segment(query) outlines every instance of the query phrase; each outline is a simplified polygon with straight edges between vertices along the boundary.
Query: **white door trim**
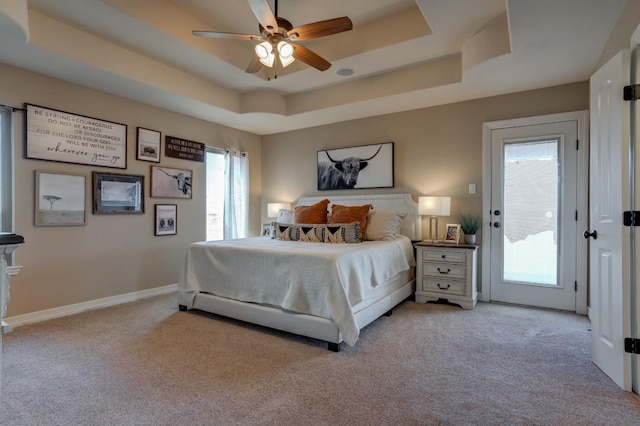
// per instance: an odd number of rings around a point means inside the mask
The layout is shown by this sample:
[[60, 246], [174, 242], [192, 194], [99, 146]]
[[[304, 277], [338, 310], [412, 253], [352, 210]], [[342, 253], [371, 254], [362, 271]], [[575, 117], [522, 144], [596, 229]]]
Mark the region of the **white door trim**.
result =
[[[507, 120], [488, 122], [483, 123], [483, 225], [485, 229], [484, 235], [489, 235], [491, 200], [491, 132], [496, 129], [534, 125], [565, 121], [578, 121], [578, 137], [580, 145], [578, 156], [577, 185], [578, 189], [577, 208], [579, 213], [578, 220], [578, 230], [588, 228], [588, 187], [589, 133], [588, 126], [589, 110], [578, 111]], [[587, 297], [588, 255], [586, 242], [579, 232], [578, 238], [576, 267], [578, 286], [576, 297], [576, 314], [587, 315]], [[490, 287], [491, 252], [490, 243], [490, 238], [483, 238], [481, 245], [481, 259], [482, 271], [480, 285], [479, 300], [487, 302], [491, 300]]]

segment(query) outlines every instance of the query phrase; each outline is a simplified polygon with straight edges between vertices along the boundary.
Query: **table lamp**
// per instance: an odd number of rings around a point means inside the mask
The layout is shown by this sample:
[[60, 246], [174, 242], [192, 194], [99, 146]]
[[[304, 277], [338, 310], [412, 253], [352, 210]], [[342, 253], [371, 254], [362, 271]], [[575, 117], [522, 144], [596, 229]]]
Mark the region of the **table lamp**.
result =
[[438, 216], [450, 216], [450, 205], [451, 197], [432, 196], [419, 196], [418, 211], [420, 215], [430, 216], [430, 240], [426, 241], [437, 242], [441, 241], [438, 237]]

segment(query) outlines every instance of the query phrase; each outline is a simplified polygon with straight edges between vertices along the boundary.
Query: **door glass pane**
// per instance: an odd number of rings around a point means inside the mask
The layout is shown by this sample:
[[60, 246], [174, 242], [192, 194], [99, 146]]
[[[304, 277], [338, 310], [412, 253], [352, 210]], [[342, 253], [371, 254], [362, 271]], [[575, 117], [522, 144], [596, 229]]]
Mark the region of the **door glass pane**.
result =
[[206, 230], [206, 241], [223, 240], [224, 200], [225, 165], [224, 158], [224, 154], [216, 151], [206, 151], [206, 213], [207, 217]]
[[558, 285], [558, 244], [557, 240], [559, 224], [558, 216], [559, 210], [559, 140], [546, 140], [544, 141], [510, 142], [504, 144], [503, 209], [502, 224], [504, 228], [503, 249], [503, 281], [541, 285]]

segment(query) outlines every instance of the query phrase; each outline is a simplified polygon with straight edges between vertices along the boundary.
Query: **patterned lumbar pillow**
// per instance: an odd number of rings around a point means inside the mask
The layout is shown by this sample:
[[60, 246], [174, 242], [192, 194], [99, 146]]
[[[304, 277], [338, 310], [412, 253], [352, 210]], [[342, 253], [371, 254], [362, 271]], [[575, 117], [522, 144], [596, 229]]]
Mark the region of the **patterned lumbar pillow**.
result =
[[331, 225], [321, 224], [289, 224], [273, 222], [272, 227], [272, 238], [287, 241], [316, 242], [325, 243], [357, 243], [361, 242], [360, 231], [360, 226], [358, 222], [347, 224], [335, 224]]
[[361, 243], [360, 230], [360, 222], [354, 222], [349, 224], [336, 224], [326, 225], [326, 230], [324, 238], [325, 243]]
[[298, 225], [299, 229], [299, 241], [306, 242], [324, 242], [325, 225], [308, 225], [302, 224]]
[[291, 234], [291, 229], [292, 225], [274, 222], [272, 225], [273, 232], [272, 233], [272, 238], [280, 240], [292, 241]]

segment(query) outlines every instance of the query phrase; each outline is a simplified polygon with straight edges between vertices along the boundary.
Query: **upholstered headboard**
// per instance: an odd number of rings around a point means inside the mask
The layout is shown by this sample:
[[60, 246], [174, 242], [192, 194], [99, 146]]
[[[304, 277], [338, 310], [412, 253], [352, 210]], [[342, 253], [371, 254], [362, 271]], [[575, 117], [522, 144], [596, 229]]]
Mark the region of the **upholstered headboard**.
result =
[[296, 205], [310, 205], [326, 199], [330, 199], [329, 212], [331, 208], [331, 204], [336, 204], [348, 206], [371, 204], [374, 209], [402, 212], [406, 212], [407, 216], [403, 221], [400, 229], [400, 233], [415, 241], [422, 239], [422, 222], [421, 217], [418, 213], [418, 204], [412, 198], [410, 194], [375, 194], [371, 195], [344, 195], [301, 197]]

